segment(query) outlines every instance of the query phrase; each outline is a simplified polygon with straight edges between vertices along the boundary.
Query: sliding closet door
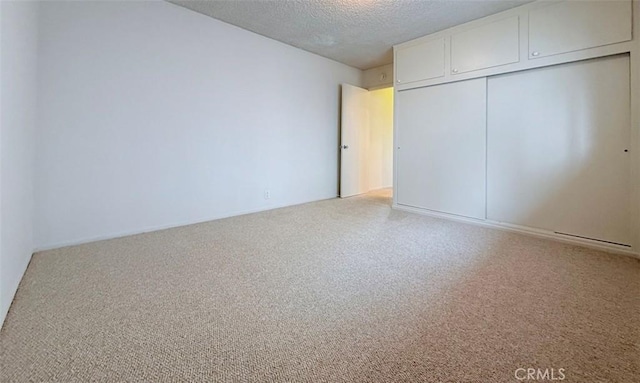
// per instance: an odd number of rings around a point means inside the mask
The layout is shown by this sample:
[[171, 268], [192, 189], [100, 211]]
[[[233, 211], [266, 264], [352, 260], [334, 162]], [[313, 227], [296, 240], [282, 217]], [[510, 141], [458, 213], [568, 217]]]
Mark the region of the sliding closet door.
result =
[[533, 227], [571, 235], [629, 245], [631, 240], [630, 225], [630, 156], [628, 152], [630, 136], [630, 70], [628, 54], [544, 68], [493, 77], [488, 80], [488, 112], [487, 219]]
[[398, 92], [397, 113], [397, 188], [395, 192], [399, 204], [470, 217], [483, 219], [485, 215], [486, 125], [486, 78], [471, 80]]

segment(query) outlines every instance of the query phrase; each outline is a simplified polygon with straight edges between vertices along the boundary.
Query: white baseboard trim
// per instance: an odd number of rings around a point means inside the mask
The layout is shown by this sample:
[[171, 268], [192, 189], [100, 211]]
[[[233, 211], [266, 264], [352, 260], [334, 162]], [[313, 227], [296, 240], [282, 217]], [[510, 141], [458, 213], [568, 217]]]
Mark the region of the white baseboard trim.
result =
[[2, 302], [2, 307], [0, 307], [0, 329], [1, 329], [7, 316], [12, 304], [20, 284], [27, 270], [33, 256], [33, 253], [31, 253], [26, 261], [21, 268], [21, 271], [18, 279], [16, 283], [12, 284], [11, 289], [11, 299], [8, 303], [6, 302]]
[[190, 221], [146, 227], [141, 229], [131, 230], [97, 236], [82, 238], [83, 239], [59, 242], [53, 244], [38, 246], [34, 249], [34, 253], [44, 251], [94, 242], [119, 238], [152, 232], [203, 223], [211, 221], [272, 210], [288, 207], [303, 205], [309, 203], [329, 200], [337, 197], [330, 197], [317, 200], [313, 200], [290, 204], [283, 204], [271, 205], [254, 209], [242, 210], [225, 213]]
[[549, 231], [511, 224], [494, 221], [477, 219], [419, 208], [395, 203], [391, 206], [398, 210], [454, 221], [485, 227], [532, 236], [538, 238], [542, 238], [564, 243], [581, 246], [612, 253], [629, 256], [640, 259], [640, 253], [631, 248], [625, 246], [613, 244], [554, 233]]
[[369, 192], [382, 190], [386, 189], [390, 189], [393, 187], [390, 185], [388, 186], [376, 187], [372, 189], [369, 190]]

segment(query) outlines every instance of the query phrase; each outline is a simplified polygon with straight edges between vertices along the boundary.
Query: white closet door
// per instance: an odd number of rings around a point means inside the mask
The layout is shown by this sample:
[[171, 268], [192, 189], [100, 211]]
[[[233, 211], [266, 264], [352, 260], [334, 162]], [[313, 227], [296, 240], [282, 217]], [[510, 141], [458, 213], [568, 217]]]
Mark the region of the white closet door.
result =
[[397, 106], [397, 136], [398, 142], [397, 163], [397, 202], [401, 204], [470, 217], [483, 219], [485, 214], [486, 108], [486, 78], [471, 80], [399, 92]]
[[631, 205], [629, 141], [630, 137], [630, 68], [628, 55], [623, 55], [556, 66], [493, 77], [488, 80], [488, 118], [487, 219], [544, 229], [560, 233], [623, 244], [630, 244], [630, 209]]

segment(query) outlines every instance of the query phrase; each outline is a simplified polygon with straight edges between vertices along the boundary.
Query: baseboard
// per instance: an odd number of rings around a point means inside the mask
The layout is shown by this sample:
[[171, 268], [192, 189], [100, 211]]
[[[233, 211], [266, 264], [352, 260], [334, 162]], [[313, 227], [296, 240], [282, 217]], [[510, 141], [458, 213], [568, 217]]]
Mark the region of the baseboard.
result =
[[[598, 241], [566, 236], [547, 231], [521, 226], [485, 220], [481, 220], [404, 205], [393, 203], [392, 207], [395, 209], [433, 217], [486, 227], [522, 234], [595, 249], [613, 253], [627, 255], [640, 259], [640, 253], [623, 246], [604, 243]], [[273, 205], [259, 208], [226, 213], [191, 221], [164, 225], [153, 226], [140, 229], [121, 232], [69, 241], [60, 242], [36, 247], [33, 252], [38, 252], [71, 246], [141, 234], [162, 230], [186, 226], [227, 218], [306, 204], [336, 198], [336, 197], [317, 199], [298, 203]]]
[[152, 232], [202, 223], [233, 217], [262, 212], [266, 211], [312, 203], [337, 198], [335, 197], [319, 199], [290, 204], [283, 204], [271, 205], [259, 208], [253, 209], [235, 211], [197, 219], [191, 221], [146, 227], [145, 228], [114, 233], [98, 236], [88, 237], [76, 240], [59, 242], [48, 245], [37, 246], [34, 252], [38, 252], [56, 249], [65, 247], [78, 245], [105, 240], [113, 239]]
[[390, 186], [387, 186], [377, 187], [369, 190], [368, 192], [383, 190], [387, 189], [391, 189], [392, 188], [391, 184]]
[[0, 309], [0, 329], [1, 329], [7, 316], [17, 292], [20, 284], [28, 268], [33, 256], [33, 252], [29, 257], [28, 261], [23, 266], [19, 277], [17, 282], [12, 288], [11, 299], [5, 307], [4, 303]]
[[616, 254], [629, 256], [640, 259], [640, 253], [630, 248], [621, 245], [611, 244], [593, 240], [563, 235], [548, 231], [522, 226], [493, 221], [476, 219], [462, 216], [444, 213], [395, 203], [391, 206], [395, 209], [438, 218], [485, 227], [541, 238], [547, 239], [555, 241], [594, 249]]

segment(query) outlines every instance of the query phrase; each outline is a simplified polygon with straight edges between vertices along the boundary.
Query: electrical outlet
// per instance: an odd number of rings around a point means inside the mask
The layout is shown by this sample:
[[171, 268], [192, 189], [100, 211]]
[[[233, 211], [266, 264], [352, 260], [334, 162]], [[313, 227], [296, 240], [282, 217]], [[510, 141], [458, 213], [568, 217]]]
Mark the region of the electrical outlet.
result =
[[264, 198], [266, 199], [270, 199], [270, 190], [266, 189], [265, 188], [264, 194]]

